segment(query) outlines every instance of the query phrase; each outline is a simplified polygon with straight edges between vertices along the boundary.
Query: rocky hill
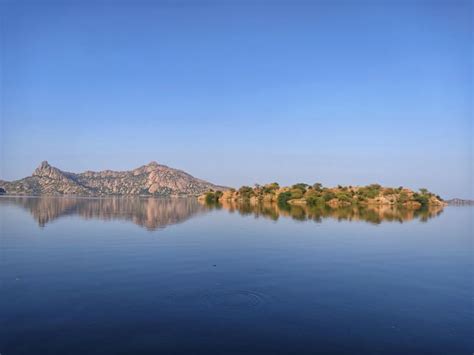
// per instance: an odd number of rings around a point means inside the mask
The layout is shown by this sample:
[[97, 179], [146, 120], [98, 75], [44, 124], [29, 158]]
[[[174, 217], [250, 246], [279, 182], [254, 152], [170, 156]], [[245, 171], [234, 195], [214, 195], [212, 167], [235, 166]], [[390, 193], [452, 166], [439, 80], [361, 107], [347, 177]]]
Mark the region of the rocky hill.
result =
[[109, 170], [97, 172], [89, 171], [78, 173], [66, 172], [50, 165], [45, 160], [38, 167], [31, 176], [18, 180], [10, 182], [0, 180], [0, 188], [5, 190], [8, 195], [69, 195], [92, 196], [121, 195], [146, 195], [159, 196], [182, 195], [198, 195], [209, 190], [225, 190], [225, 188], [194, 177], [180, 170], [175, 169], [153, 162], [130, 171], [113, 171]]
[[450, 205], [458, 206], [462, 206], [466, 205], [470, 206], [474, 205], [474, 200], [464, 199], [455, 198], [445, 201]]

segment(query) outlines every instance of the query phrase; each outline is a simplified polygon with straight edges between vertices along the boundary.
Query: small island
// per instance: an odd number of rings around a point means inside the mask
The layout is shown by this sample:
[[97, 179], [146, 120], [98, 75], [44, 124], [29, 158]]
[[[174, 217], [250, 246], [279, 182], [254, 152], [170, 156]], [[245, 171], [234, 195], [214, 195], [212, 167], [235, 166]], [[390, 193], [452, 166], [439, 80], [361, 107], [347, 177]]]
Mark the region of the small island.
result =
[[291, 186], [281, 187], [277, 182], [264, 185], [257, 184], [253, 187], [243, 186], [238, 189], [230, 189], [223, 191], [210, 190], [198, 198], [207, 203], [218, 203], [224, 201], [247, 202], [251, 203], [268, 202], [284, 205], [328, 206], [334, 208], [354, 205], [369, 206], [391, 205], [414, 209], [433, 206], [443, 206], [447, 204], [440, 196], [432, 193], [425, 188], [421, 188], [417, 192], [401, 186], [397, 188], [389, 187], [384, 187], [378, 184], [373, 184], [365, 186], [349, 186], [325, 187], [320, 183], [313, 184], [299, 183]]

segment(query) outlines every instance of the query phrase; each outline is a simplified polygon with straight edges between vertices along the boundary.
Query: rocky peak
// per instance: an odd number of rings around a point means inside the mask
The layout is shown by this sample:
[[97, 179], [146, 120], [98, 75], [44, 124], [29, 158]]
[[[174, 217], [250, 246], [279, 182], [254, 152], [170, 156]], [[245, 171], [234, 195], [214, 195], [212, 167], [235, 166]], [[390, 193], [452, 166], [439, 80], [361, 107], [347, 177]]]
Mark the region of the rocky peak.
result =
[[48, 173], [51, 169], [52, 168], [49, 164], [48, 161], [42, 161], [39, 166], [35, 169], [32, 175], [35, 176], [41, 176], [45, 173]]
[[37, 169], [44, 169], [49, 168], [52, 166], [47, 162], [49, 161], [44, 160], [46, 161], [42, 161], [38, 167]]
[[0, 187], [4, 188], [10, 194], [26, 194], [37, 195], [42, 194], [57, 195], [82, 195], [86, 196], [93, 195], [101, 196], [106, 195], [150, 195], [157, 196], [180, 195], [198, 195], [210, 189], [217, 190], [224, 188], [196, 178], [182, 171], [165, 166], [153, 161], [136, 169], [129, 171], [114, 171], [108, 170], [96, 172], [90, 171], [83, 173], [74, 173], [63, 171], [50, 165], [47, 161], [43, 161], [34, 171], [32, 176], [12, 182], [0, 182]]
[[47, 177], [51, 179], [60, 180], [67, 179], [66, 174], [65, 174], [60, 170], [50, 165], [47, 161], [43, 161], [35, 170], [32, 175], [34, 176], [41, 177]]

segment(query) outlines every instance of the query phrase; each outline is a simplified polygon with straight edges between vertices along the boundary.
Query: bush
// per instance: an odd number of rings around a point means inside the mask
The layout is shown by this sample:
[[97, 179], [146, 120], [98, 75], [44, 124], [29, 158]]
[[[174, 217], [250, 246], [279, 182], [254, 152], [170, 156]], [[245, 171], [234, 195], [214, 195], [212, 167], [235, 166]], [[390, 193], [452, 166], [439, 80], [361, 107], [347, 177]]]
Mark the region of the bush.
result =
[[384, 188], [383, 194], [384, 196], [396, 194], [398, 192], [392, 188], [386, 188], [385, 190]]
[[303, 197], [305, 191], [300, 190], [300, 189], [295, 188], [291, 190], [290, 191], [292, 200], [293, 199], [299, 199]]
[[312, 206], [324, 205], [326, 201], [324, 199], [322, 196], [318, 196], [314, 195], [306, 198], [307, 205]]
[[249, 198], [255, 195], [253, 190], [251, 187], [247, 186], [242, 186], [238, 191], [240, 196], [243, 198]]
[[287, 192], [283, 192], [278, 195], [278, 200], [277, 198], [278, 205], [286, 205], [291, 198], [292, 200], [292, 193], [289, 191], [285, 191]]
[[275, 182], [274, 183], [268, 184], [263, 187], [263, 191], [265, 194], [274, 193], [275, 190], [279, 189], [279, 184]]
[[324, 186], [320, 183], [317, 183], [313, 184], [313, 189], [317, 191], [321, 191], [323, 187]]
[[427, 206], [429, 203], [429, 196], [425, 194], [421, 194], [415, 193], [413, 195], [413, 199], [417, 202], [418, 202], [423, 206]]
[[336, 194], [336, 198], [340, 201], [346, 202], [350, 202], [351, 200], [351, 196], [345, 192], [341, 192]]
[[398, 197], [398, 203], [401, 203], [402, 204], [408, 201], [409, 200], [408, 196], [406, 192], [401, 192]]
[[335, 193], [334, 193], [330, 191], [325, 191], [322, 196], [322, 197], [324, 200], [325, 201], [329, 201], [335, 198], [336, 197]]
[[216, 195], [213, 191], [210, 191], [205, 194], [205, 202], [208, 204], [213, 204], [219, 201]]
[[377, 184], [372, 184], [368, 186], [369, 189], [374, 190], [379, 190], [381, 189], [381, 185]]
[[378, 196], [380, 191], [381, 186], [377, 184], [372, 184], [372, 185], [361, 187], [357, 192], [358, 195], [366, 198], [370, 198], [372, 199]]
[[304, 183], [299, 183], [297, 184], [296, 184], [292, 186], [292, 190], [293, 190], [297, 189], [302, 191], [303, 193], [306, 192], [306, 188], [307, 189], [309, 185]]

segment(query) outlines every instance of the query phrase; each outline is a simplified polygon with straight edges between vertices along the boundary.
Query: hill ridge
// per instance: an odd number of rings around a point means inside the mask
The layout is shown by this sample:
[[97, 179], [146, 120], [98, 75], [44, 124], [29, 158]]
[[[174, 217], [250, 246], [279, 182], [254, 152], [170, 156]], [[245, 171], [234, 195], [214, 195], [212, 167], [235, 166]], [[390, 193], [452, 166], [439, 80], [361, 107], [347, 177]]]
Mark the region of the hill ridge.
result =
[[0, 188], [4, 189], [8, 195], [68, 195], [91, 196], [124, 195], [166, 196], [175, 195], [198, 195], [210, 189], [217, 190], [226, 190], [225, 186], [219, 186], [193, 176], [182, 170], [172, 168], [154, 161], [131, 170], [119, 171], [108, 170], [98, 171], [89, 170], [79, 173], [67, 172], [51, 165], [45, 160], [33, 171], [32, 175], [21, 179], [9, 182], [0, 180]]

